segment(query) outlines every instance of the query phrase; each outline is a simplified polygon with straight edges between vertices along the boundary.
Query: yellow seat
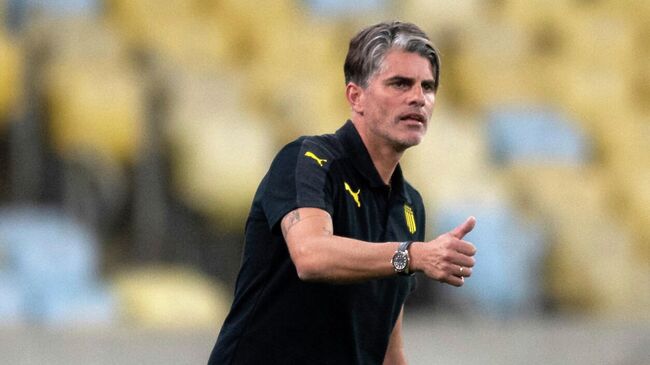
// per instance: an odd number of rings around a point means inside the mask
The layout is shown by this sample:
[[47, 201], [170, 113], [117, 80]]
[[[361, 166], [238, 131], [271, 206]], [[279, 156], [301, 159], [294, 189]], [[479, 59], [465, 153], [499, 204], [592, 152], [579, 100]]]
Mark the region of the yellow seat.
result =
[[615, 207], [625, 219], [628, 225], [633, 232], [638, 242], [638, 249], [639, 257], [650, 263], [650, 211], [650, 148], [648, 148], [648, 140], [650, 136], [650, 124], [641, 115], [627, 119], [621, 119], [616, 128], [609, 128], [609, 133], [603, 133], [603, 158], [609, 172], [609, 176], [616, 203]]
[[46, 98], [50, 107], [50, 134], [55, 149], [64, 155], [74, 152], [79, 149], [95, 151], [124, 162], [133, 163], [142, 142], [146, 113], [145, 96], [141, 81], [131, 70], [93, 68], [92, 64], [85, 65], [84, 69], [79, 69], [77, 64], [64, 64], [51, 69], [46, 86]]
[[81, 149], [93, 151], [123, 162], [133, 162], [143, 137], [146, 114], [146, 98], [143, 79], [136, 73], [128, 58], [126, 48], [119, 38], [106, 24], [85, 18], [64, 21], [44, 21], [35, 32], [43, 44], [52, 49], [43, 70], [42, 91], [50, 115], [48, 129], [53, 146], [60, 154], [67, 155]]
[[0, 71], [0, 109], [0, 133], [3, 132], [11, 115], [17, 111], [19, 101], [22, 97], [24, 81], [23, 76], [21, 49], [16, 43], [0, 30]]
[[635, 254], [634, 243], [631, 232], [626, 230], [619, 217], [612, 215], [608, 195], [609, 183], [600, 170], [588, 168], [584, 169], [536, 166], [520, 166], [512, 170], [512, 184], [522, 203], [531, 211], [537, 212], [547, 223], [549, 232], [553, 234], [554, 244], [547, 266], [547, 283], [550, 296], [556, 300], [561, 308], [571, 311], [587, 311], [604, 316], [640, 318], [645, 316], [644, 305], [650, 302], [650, 293], [639, 293], [636, 277], [646, 275], [650, 267], [639, 264]]
[[160, 27], [164, 25], [166, 21], [178, 18], [182, 18], [186, 19], [196, 15], [196, 1], [174, 0], [161, 2], [153, 0], [139, 0], [135, 1], [123, 0], [108, 0], [106, 3], [106, 11], [107, 17], [122, 33], [125, 38], [130, 42], [139, 46], [146, 45], [150, 39], [155, 38], [156, 33], [162, 30]]
[[164, 126], [164, 134], [169, 143], [172, 159], [172, 186], [182, 200], [197, 211], [217, 219], [224, 229], [240, 230], [251, 203], [252, 198], [278, 147], [274, 136], [278, 134], [273, 127], [253, 113], [244, 110], [238, 96], [236, 84], [231, 77], [198, 73], [176, 79], [176, 86], [169, 99], [169, 120]]
[[111, 280], [111, 286], [118, 299], [119, 310], [124, 324], [131, 326], [137, 326], [161, 329], [211, 329], [223, 322], [228, 311], [231, 300], [228, 290], [221, 284], [210, 280], [191, 268], [172, 266], [149, 266], [135, 269], [125, 269], [117, 273]]
[[[539, 74], [530, 71], [529, 35], [521, 29], [512, 26], [495, 23], [477, 22], [459, 36], [459, 47], [456, 57], [446, 66], [453, 83], [450, 87], [457, 94], [464, 107], [479, 111], [500, 104], [522, 103], [529, 104], [534, 103], [540, 100], [540, 91], [538, 85]], [[445, 64], [443, 58], [443, 69]]]
[[406, 19], [422, 27], [425, 32], [431, 36], [433, 36], [440, 31], [464, 28], [467, 24], [467, 20], [486, 15], [484, 14], [481, 1], [475, 0], [452, 2], [429, 0], [402, 0], [398, 6], [398, 12], [401, 18]]
[[632, 231], [636, 240], [636, 249], [638, 260], [650, 265], [650, 167], [644, 170], [632, 172], [625, 175], [621, 174], [615, 175], [620, 179], [618, 185], [621, 195], [621, 202], [623, 206], [622, 213], [629, 229]]
[[497, 10], [506, 23], [514, 25], [523, 29], [529, 29], [533, 28], [541, 22], [542, 23], [561, 25], [571, 21], [576, 17], [580, 15], [576, 13], [576, 7], [570, 2], [559, 0], [535, 0], [524, 2], [515, 0], [498, 1], [499, 6]]
[[405, 175], [423, 195], [435, 205], [439, 202], [458, 202], [508, 199], [507, 195], [503, 189], [498, 175], [490, 165], [488, 158], [489, 154], [484, 131], [475, 116], [453, 112], [441, 106], [434, 113], [425, 138], [419, 146], [406, 152], [402, 163]]
[[245, 84], [245, 97], [251, 106], [271, 117], [273, 122], [286, 128], [288, 136], [307, 134], [328, 133], [340, 126], [349, 115], [349, 110], [344, 97], [345, 85], [341, 70], [344, 55], [340, 55], [337, 50], [345, 47], [335, 29], [328, 24], [307, 19], [297, 18], [288, 24], [274, 23], [265, 30], [265, 35], [256, 41], [257, 47], [246, 71], [252, 81]]

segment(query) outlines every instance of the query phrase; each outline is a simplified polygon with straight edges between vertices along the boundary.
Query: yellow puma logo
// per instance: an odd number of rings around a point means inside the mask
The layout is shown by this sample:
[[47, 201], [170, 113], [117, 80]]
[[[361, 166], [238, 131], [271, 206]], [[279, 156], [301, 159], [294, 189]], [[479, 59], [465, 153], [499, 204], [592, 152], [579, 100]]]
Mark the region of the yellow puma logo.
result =
[[360, 208], [361, 204], [359, 199], [360, 189], [356, 192], [357, 193], [353, 192], [350, 186], [347, 182], [344, 182], [345, 188], [350, 194], [356, 203], [358, 208], [359, 206]]
[[316, 156], [313, 152], [309, 151], [305, 153], [304, 156], [309, 157], [313, 159], [322, 167], [327, 161], [326, 159], [321, 159]]

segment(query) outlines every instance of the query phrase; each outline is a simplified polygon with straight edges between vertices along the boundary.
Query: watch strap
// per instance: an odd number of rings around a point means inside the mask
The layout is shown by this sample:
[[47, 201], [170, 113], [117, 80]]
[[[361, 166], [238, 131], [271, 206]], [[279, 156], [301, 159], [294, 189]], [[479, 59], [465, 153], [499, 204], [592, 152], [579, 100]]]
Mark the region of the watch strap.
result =
[[404, 241], [403, 243], [402, 241], [398, 247], [398, 250], [403, 252], [408, 251], [408, 250], [410, 246], [413, 242], [414, 241]]

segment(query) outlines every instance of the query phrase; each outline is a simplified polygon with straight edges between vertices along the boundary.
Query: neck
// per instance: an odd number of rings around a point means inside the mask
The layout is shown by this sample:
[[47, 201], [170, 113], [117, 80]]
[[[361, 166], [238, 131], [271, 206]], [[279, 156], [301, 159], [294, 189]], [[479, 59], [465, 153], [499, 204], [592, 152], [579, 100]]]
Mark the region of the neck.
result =
[[379, 138], [366, 129], [362, 123], [356, 123], [353, 119], [353, 121], [374, 165], [382, 180], [386, 185], [390, 185], [391, 178], [403, 154], [403, 151], [399, 151], [389, 144]]

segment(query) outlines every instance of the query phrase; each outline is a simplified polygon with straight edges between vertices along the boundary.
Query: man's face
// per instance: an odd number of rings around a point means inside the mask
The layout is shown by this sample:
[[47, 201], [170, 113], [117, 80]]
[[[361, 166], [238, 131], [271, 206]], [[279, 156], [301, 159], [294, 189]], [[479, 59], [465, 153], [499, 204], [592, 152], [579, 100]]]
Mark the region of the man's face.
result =
[[388, 144], [398, 151], [402, 151], [409, 147], [419, 144], [426, 132], [435, 100], [435, 84], [429, 60], [416, 53], [407, 52], [400, 50], [390, 50], [386, 55], [381, 66], [369, 80], [366, 88], [362, 89], [359, 107], [368, 130], [376, 142]]

